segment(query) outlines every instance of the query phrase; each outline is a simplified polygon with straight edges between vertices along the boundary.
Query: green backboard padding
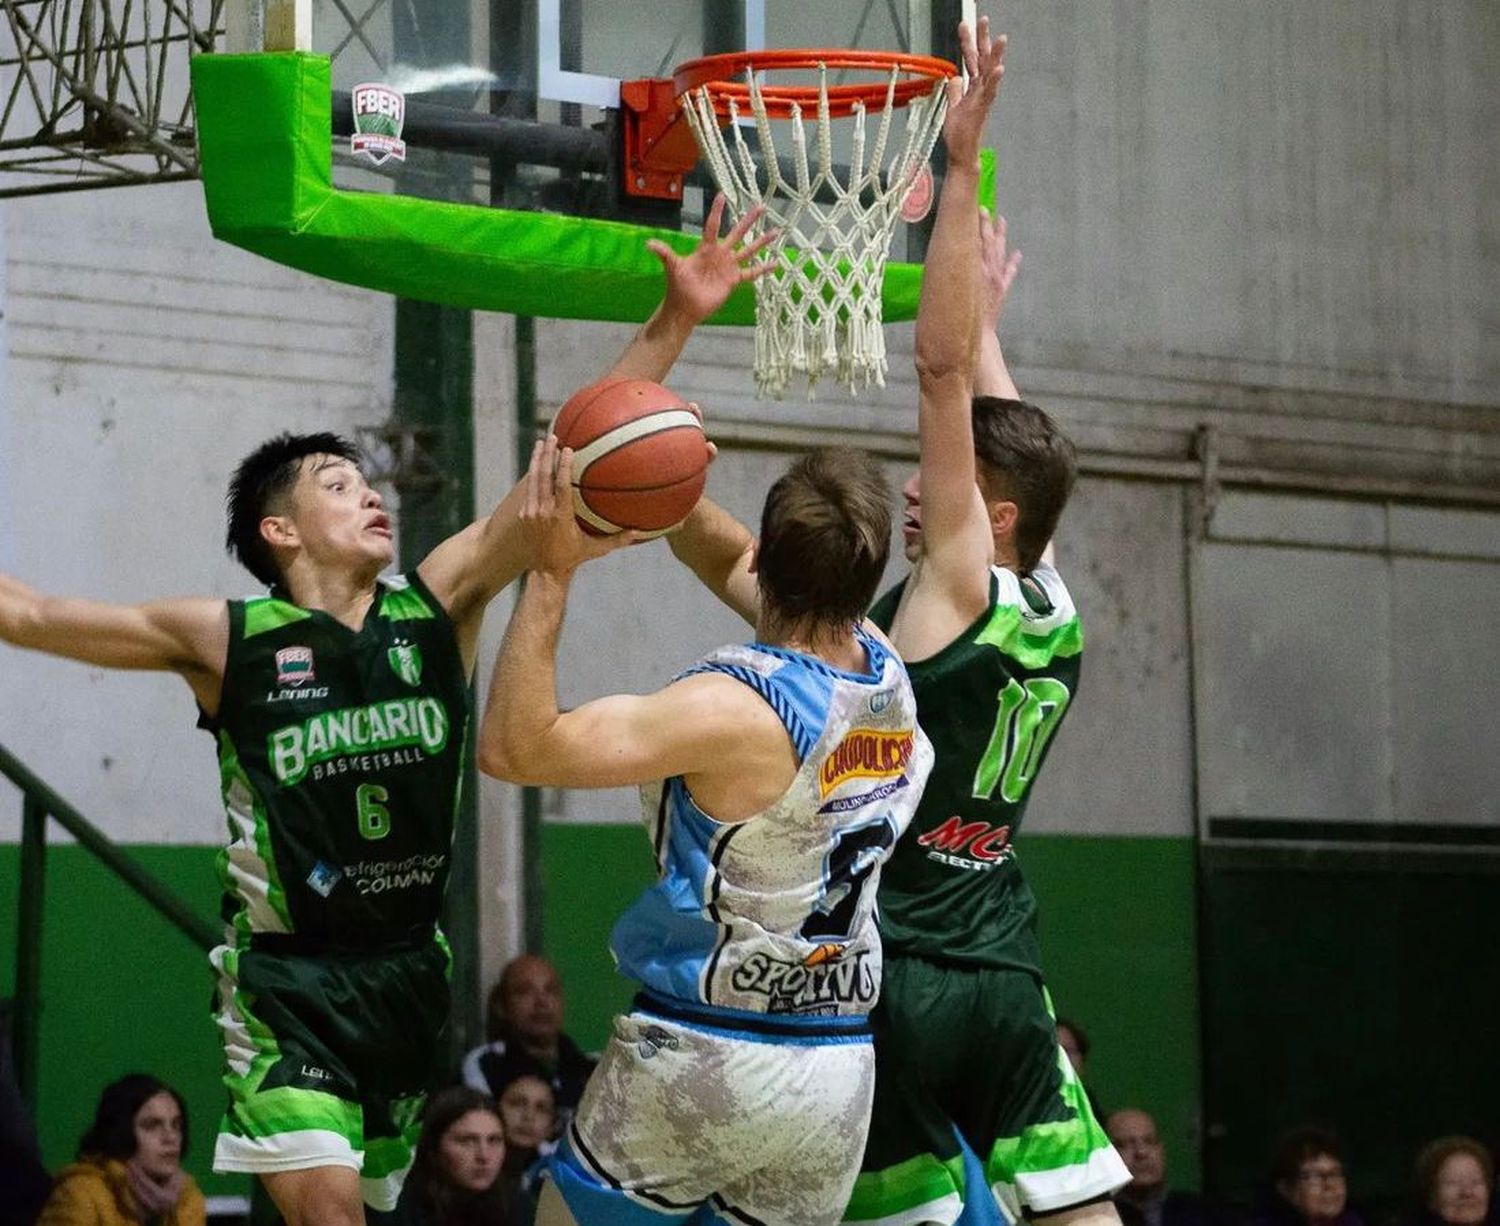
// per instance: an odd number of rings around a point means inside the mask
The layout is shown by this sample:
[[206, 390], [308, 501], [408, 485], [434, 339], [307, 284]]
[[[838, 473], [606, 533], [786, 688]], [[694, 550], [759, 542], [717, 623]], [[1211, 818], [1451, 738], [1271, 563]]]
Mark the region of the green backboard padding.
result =
[[[660, 263], [644, 247], [655, 237], [682, 251], [692, 250], [698, 240], [683, 233], [622, 223], [334, 189], [332, 184], [331, 79], [329, 58], [307, 52], [195, 56], [192, 71], [205, 197], [214, 236], [267, 258], [330, 279], [456, 307], [541, 316], [634, 322], [646, 319], [660, 299], [663, 281]], [[920, 290], [921, 265], [891, 263], [885, 268], [884, 317], [888, 322], [914, 318]], [[753, 293], [742, 286], [708, 323], [746, 325], [754, 323]]]

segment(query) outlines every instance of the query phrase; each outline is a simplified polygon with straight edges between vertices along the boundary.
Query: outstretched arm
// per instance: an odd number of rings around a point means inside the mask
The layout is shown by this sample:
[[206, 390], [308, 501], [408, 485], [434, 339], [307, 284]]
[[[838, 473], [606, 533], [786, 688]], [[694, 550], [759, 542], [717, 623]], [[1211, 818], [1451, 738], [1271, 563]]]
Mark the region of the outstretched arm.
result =
[[584, 537], [573, 518], [570, 492], [571, 454], [551, 439], [536, 448], [528, 475], [521, 521], [534, 561], [497, 658], [476, 752], [481, 771], [515, 782], [580, 787], [616, 786], [697, 771], [726, 760], [744, 734], [744, 722], [723, 699], [724, 687], [744, 688], [720, 676], [689, 677], [649, 696], [615, 696], [596, 700], [565, 714], [559, 708], [556, 691], [556, 652], [572, 574], [585, 558], [611, 549], [617, 538], [599, 542]]
[[627, 347], [609, 374], [662, 382], [666, 378], [694, 329], [722, 306], [735, 288], [764, 274], [772, 265], [768, 262], [755, 262], [755, 257], [774, 239], [775, 231], [767, 231], [749, 242], [744, 241], [763, 213], [762, 205], [749, 210], [721, 240], [719, 234], [725, 206], [723, 193], [716, 195], [704, 224], [701, 241], [691, 254], [682, 256], [660, 240], [650, 240], [646, 246], [662, 262], [667, 282], [662, 302]]
[[477, 520], [436, 546], [418, 566], [418, 573], [453, 620], [466, 673], [473, 668], [484, 611], [496, 595], [520, 575], [528, 562], [517, 516], [525, 490], [523, 482], [511, 490], [488, 517]]
[[45, 595], [9, 576], [0, 575], [0, 642], [102, 667], [177, 672], [187, 680], [200, 704], [212, 715], [217, 711], [228, 644], [228, 615], [226, 602], [204, 598], [178, 598], [131, 606]]
[[[762, 212], [754, 209], [737, 223], [722, 240], [718, 237], [725, 205], [722, 194], [715, 199], [704, 226], [702, 242], [690, 255], [682, 256], [655, 239], [647, 245], [665, 266], [667, 287], [662, 302], [609, 373], [660, 381], [666, 377], [696, 325], [718, 309], [737, 285], [761, 275], [770, 265], [753, 261], [775, 235], [767, 233], [746, 244], [744, 240]], [[483, 613], [489, 602], [529, 565], [518, 517], [525, 482], [519, 483], [487, 519], [479, 520], [438, 546], [422, 563], [418, 571], [455, 621], [465, 666], [473, 667]]]
[[944, 135], [949, 161], [927, 257], [916, 327], [915, 343], [919, 390], [920, 500], [922, 552], [892, 634], [900, 650], [911, 658], [923, 658], [981, 612], [988, 598], [988, 565], [993, 555], [993, 541], [983, 501], [978, 491], [971, 418], [979, 321], [979, 230], [977, 222], [980, 143], [1003, 70], [1004, 36], [991, 40], [987, 18], [980, 18], [977, 34], [961, 24], [959, 34], [969, 82], [951, 81]]
[[758, 585], [751, 570], [756, 542], [749, 530], [721, 507], [705, 497], [700, 499], [693, 511], [667, 539], [674, 555], [695, 574], [705, 587], [752, 626], [757, 625], [760, 606]]
[[981, 296], [979, 350], [974, 390], [976, 394], [1012, 400], [1021, 398], [1007, 367], [998, 338], [998, 326], [1008, 294], [1018, 272], [1022, 257], [1020, 251], [1007, 247], [1007, 223], [1004, 217], [992, 218], [987, 210], [981, 209], [979, 221]]

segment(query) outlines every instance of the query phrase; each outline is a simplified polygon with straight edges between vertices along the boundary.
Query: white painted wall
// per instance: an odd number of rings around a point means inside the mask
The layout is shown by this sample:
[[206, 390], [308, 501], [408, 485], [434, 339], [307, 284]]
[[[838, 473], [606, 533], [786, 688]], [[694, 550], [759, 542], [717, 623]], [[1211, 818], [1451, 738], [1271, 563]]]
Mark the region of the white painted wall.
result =
[[[3, 214], [10, 360], [3, 415], [11, 433], [3, 468], [15, 516], [0, 533], [14, 542], [7, 566], [21, 579], [45, 591], [124, 602], [177, 594], [244, 595], [258, 586], [223, 553], [223, 498], [229, 475], [241, 456], [281, 429], [350, 432], [389, 416], [393, 314], [389, 298], [316, 280], [215, 242], [209, 234], [199, 186], [192, 183], [7, 201]], [[110, 834], [123, 841], [215, 843], [224, 824], [210, 737], [194, 729], [195, 709], [187, 687], [174, 676], [115, 673], [5, 649], [0, 654], [0, 743], [4, 743]], [[19, 802], [0, 788], [0, 840], [16, 837]]]
[[15, 456], [11, 429], [12, 401], [8, 391], [9, 354], [7, 269], [4, 216], [0, 209], [0, 571], [12, 568], [14, 541], [17, 529], [13, 498]]

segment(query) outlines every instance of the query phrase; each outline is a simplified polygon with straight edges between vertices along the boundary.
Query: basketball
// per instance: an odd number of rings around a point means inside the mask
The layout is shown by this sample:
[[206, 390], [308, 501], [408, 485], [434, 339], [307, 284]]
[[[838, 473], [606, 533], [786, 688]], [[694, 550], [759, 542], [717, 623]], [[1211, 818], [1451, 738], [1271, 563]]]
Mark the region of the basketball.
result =
[[574, 394], [559, 411], [551, 427], [560, 445], [574, 451], [573, 477], [575, 514], [586, 531], [607, 536], [625, 530], [659, 535], [682, 521], [697, 503], [705, 483], [710, 454], [701, 423], [683, 400], [665, 387], [644, 379], [614, 378], [595, 383]]

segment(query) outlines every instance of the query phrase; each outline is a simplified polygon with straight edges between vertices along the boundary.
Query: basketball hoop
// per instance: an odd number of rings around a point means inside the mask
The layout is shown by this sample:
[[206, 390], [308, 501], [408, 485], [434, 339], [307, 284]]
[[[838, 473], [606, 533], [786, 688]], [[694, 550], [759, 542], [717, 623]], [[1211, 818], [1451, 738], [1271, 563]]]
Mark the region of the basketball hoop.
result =
[[[887, 364], [881, 321], [883, 277], [892, 234], [903, 203], [919, 180], [940, 131], [946, 105], [944, 82], [957, 73], [954, 65], [939, 58], [900, 53], [805, 49], [749, 51], [706, 57], [679, 66], [673, 89], [734, 217], [738, 218], [760, 203], [766, 207], [756, 231], [774, 226], [780, 233], [767, 252], [775, 267], [756, 282], [755, 374], [759, 393], [781, 398], [795, 373], [807, 375], [810, 396], [820, 377], [831, 371], [852, 392], [884, 383]], [[834, 119], [849, 120], [850, 155], [847, 183], [839, 181], [833, 161]], [[765, 83], [763, 73], [816, 70], [817, 86]], [[790, 121], [790, 182], [775, 145], [772, 120]], [[879, 81], [830, 86], [829, 71], [851, 70], [881, 74]], [[816, 173], [810, 171], [804, 112], [816, 111]], [[871, 108], [880, 108], [880, 124], [866, 156], [866, 120]], [[744, 137], [741, 113], [756, 127], [762, 165]], [[907, 119], [900, 140], [891, 141], [894, 111], [904, 108]]]

